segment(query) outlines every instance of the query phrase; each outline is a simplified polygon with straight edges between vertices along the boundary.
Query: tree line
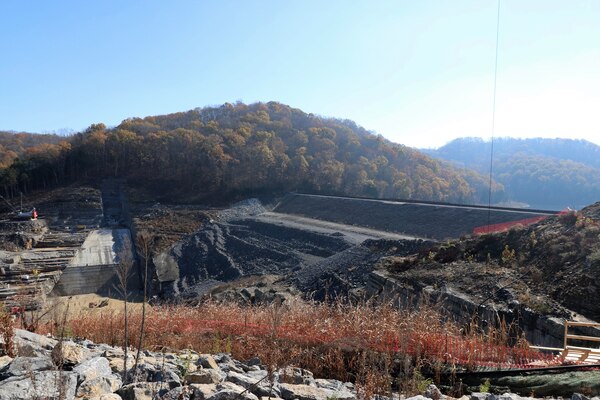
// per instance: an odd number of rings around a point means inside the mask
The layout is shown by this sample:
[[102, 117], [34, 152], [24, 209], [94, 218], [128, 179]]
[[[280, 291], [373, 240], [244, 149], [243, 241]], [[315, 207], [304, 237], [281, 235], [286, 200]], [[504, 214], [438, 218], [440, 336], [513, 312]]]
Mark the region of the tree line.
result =
[[[195, 193], [209, 195], [229, 196], [237, 194], [294, 191], [314, 191], [323, 193], [375, 197], [415, 199], [465, 203], [486, 202], [488, 181], [483, 175], [438, 161], [414, 149], [388, 141], [381, 136], [373, 134], [351, 121], [317, 116], [276, 102], [247, 104], [240, 103], [202, 108], [167, 115], [128, 119], [112, 129], [100, 122], [63, 140], [51, 140], [28, 147], [10, 162], [0, 168], [0, 183], [6, 195], [84, 180], [93, 180], [108, 177], [124, 177], [133, 182], [178, 193]], [[503, 191], [502, 185], [494, 184], [494, 192], [501, 195]]]

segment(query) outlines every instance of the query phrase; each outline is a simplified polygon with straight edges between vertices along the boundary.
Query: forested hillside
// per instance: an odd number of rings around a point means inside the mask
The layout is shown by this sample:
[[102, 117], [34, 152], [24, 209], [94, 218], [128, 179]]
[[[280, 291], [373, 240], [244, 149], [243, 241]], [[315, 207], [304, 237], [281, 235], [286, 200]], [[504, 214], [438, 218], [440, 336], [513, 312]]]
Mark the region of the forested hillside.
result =
[[[600, 200], [600, 146], [584, 140], [556, 139], [523, 139], [502, 138], [494, 140], [493, 178], [504, 186], [506, 198], [527, 203], [536, 208], [546, 208], [561, 209], [568, 206], [578, 208]], [[455, 140], [436, 150], [422, 150], [430, 155], [450, 161], [457, 166], [471, 168], [481, 173], [489, 173], [490, 163], [490, 142], [477, 138], [463, 138]], [[493, 201], [500, 201], [495, 197]]]
[[[9, 167], [2, 170], [1, 183], [7, 194], [53, 185], [112, 176], [125, 177], [135, 182], [175, 195], [185, 193], [226, 196], [236, 194], [304, 190], [364, 196], [403, 198], [457, 202], [484, 202], [487, 191], [487, 179], [477, 173], [445, 165], [416, 150], [390, 142], [382, 137], [370, 133], [351, 121], [319, 117], [275, 102], [247, 105], [239, 103], [201, 109], [161, 116], [128, 119], [110, 130], [103, 124], [94, 124], [83, 132], [71, 136], [67, 142], [42, 144], [29, 149]], [[495, 184], [494, 191], [501, 195], [502, 187]]]

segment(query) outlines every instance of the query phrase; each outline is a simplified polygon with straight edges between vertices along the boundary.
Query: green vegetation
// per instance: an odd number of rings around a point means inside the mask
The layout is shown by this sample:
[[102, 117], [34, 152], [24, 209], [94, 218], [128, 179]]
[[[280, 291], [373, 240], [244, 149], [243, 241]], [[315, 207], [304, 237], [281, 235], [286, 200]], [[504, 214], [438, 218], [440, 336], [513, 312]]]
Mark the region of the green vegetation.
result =
[[[126, 177], [133, 182], [143, 182], [147, 187], [161, 188], [162, 194], [194, 193], [200, 198], [218, 194], [220, 198], [242, 194], [298, 190], [364, 196], [464, 202], [482, 201], [487, 193], [487, 179], [476, 173], [447, 166], [413, 149], [390, 142], [361, 128], [351, 121], [320, 117], [274, 102], [248, 105], [236, 103], [161, 116], [127, 119], [111, 130], [103, 124], [96, 124], [62, 142], [37, 144], [0, 170], [0, 184], [7, 195], [49, 186], [112, 176]], [[502, 188], [496, 185], [493, 190], [501, 192]]]
[[[600, 146], [584, 140], [556, 139], [523, 139], [499, 138], [494, 141], [494, 178], [505, 187], [504, 197], [493, 197], [496, 202], [510, 200], [529, 203], [532, 207], [561, 209], [567, 206], [578, 208], [599, 200], [600, 192]], [[449, 161], [456, 165], [473, 169], [481, 173], [489, 173], [490, 159], [490, 143], [478, 138], [463, 138], [455, 140], [436, 150], [424, 150], [427, 154]]]

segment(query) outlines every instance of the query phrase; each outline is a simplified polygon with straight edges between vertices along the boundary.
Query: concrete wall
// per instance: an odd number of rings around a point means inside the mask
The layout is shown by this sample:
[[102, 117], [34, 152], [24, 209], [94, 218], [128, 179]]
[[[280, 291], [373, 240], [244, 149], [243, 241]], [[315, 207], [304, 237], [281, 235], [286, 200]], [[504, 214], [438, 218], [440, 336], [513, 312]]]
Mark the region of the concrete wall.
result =
[[[82, 294], [95, 293], [106, 296], [119, 297], [117, 292], [118, 282], [116, 271], [116, 265], [98, 265], [94, 266], [70, 266], [64, 269], [59, 281], [55, 286], [51, 295], [66, 296]], [[132, 280], [133, 287], [137, 281], [137, 278]]]

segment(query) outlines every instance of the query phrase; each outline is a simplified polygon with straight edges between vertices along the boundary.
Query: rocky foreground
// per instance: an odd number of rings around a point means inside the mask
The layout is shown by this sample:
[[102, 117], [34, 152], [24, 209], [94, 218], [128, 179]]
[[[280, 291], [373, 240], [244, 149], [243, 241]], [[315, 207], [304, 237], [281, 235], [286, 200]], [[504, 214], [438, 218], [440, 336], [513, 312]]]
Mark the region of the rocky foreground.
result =
[[[69, 400], [76, 399], [111, 400], [255, 400], [269, 398], [288, 400], [351, 400], [363, 397], [352, 383], [328, 379], [315, 379], [310, 371], [293, 367], [278, 369], [270, 376], [265, 367], [258, 358], [242, 362], [233, 359], [227, 354], [199, 354], [192, 351], [180, 352], [159, 352], [143, 351], [138, 366], [134, 369], [134, 354], [127, 354], [127, 383], [123, 384], [124, 366], [124, 350], [104, 344], [95, 344], [88, 340], [62, 341], [17, 329], [14, 341], [18, 356], [14, 358], [7, 356], [0, 357], [0, 400], [51, 399]], [[498, 396], [487, 393], [474, 393], [469, 396], [463, 396], [460, 400], [515, 400], [526, 399], [510, 393]], [[442, 395], [434, 385], [429, 385], [425, 393], [408, 399], [418, 400], [452, 398]], [[585, 396], [574, 394], [571, 400], [586, 400]], [[378, 396], [378, 400], [386, 400], [384, 396]], [[394, 399], [405, 397], [395, 395]]]

